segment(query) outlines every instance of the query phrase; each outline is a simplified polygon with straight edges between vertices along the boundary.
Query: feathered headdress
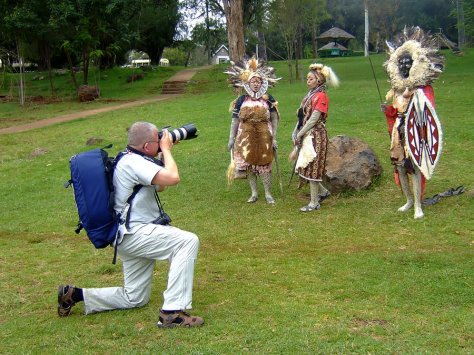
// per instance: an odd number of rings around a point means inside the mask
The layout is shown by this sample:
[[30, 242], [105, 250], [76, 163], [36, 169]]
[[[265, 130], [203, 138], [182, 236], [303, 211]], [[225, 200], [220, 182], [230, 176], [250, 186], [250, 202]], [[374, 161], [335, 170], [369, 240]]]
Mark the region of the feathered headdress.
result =
[[338, 87], [339, 85], [339, 79], [331, 68], [322, 64], [318, 63], [314, 63], [309, 66], [310, 71], [316, 73], [314, 74], [325, 82], [330, 86]]
[[[273, 67], [265, 66], [265, 63], [254, 57], [250, 58], [247, 57], [236, 63], [230, 62], [231, 66], [224, 73], [229, 75], [229, 81], [231, 85], [237, 88], [244, 88], [249, 95], [256, 98], [260, 98], [268, 89], [268, 87], [273, 87], [280, 78], [275, 77], [275, 70]], [[262, 79], [262, 88], [256, 93], [250, 89], [249, 80], [256, 76]]]
[[[405, 27], [403, 32], [396, 36], [393, 42], [387, 41], [389, 59], [383, 64], [388, 74], [392, 88], [399, 90], [412, 89], [416, 87], [429, 84], [438, 78], [443, 71], [444, 67], [444, 58], [439, 52], [438, 43], [435, 38], [428, 33], [425, 33], [421, 28], [417, 27]], [[406, 55], [410, 56], [413, 61], [408, 78], [403, 78], [399, 70], [399, 60]]]

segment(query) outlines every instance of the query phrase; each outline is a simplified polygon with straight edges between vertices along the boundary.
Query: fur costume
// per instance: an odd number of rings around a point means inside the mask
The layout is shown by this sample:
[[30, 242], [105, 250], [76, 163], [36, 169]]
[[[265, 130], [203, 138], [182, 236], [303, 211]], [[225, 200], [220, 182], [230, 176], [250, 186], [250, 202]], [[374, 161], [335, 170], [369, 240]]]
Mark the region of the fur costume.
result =
[[[396, 180], [400, 182], [403, 191], [407, 198], [407, 203], [398, 210], [406, 211], [415, 203], [415, 218], [423, 217], [421, 202], [425, 178], [430, 178], [442, 150], [442, 130], [435, 110], [434, 93], [431, 83], [438, 78], [444, 68], [444, 59], [439, 52], [435, 39], [418, 27], [405, 27], [404, 32], [397, 36], [393, 42], [387, 42], [389, 59], [384, 63], [391, 87], [386, 96], [386, 101], [391, 101], [392, 105], [385, 105], [384, 110], [391, 137], [391, 146], [390, 153], [392, 162], [396, 167]], [[413, 186], [413, 196], [408, 185], [408, 173], [412, 174]]]
[[236, 152], [241, 154], [244, 160], [251, 165], [266, 165], [271, 163], [273, 159], [272, 140], [272, 136], [270, 130], [268, 129], [269, 113], [268, 109], [262, 105], [248, 105], [242, 107], [239, 113], [240, 125], [241, 131], [236, 142]]
[[276, 136], [279, 119], [278, 104], [272, 96], [267, 93], [268, 88], [274, 86], [280, 78], [275, 78], [273, 67], [267, 67], [253, 56], [251, 59], [246, 58], [237, 63], [231, 62], [231, 67], [224, 72], [229, 75], [229, 82], [235, 89], [244, 89], [246, 94], [240, 96], [231, 103], [232, 119], [228, 148], [231, 152], [231, 161], [227, 173], [228, 182], [231, 183], [234, 178], [248, 177], [252, 192], [248, 202], [253, 202], [257, 201], [256, 175], [260, 176], [264, 184], [266, 199], [268, 203], [275, 203], [270, 191], [271, 185], [271, 169], [276, 147]]
[[[405, 27], [404, 31], [395, 38], [394, 42], [387, 42], [389, 59], [383, 64], [389, 76], [389, 81], [391, 85], [392, 89], [387, 95], [393, 95], [394, 91], [397, 92], [408, 90], [414, 90], [416, 87], [428, 85], [438, 78], [442, 72], [444, 67], [444, 58], [439, 52], [436, 39], [431, 36], [418, 27]], [[400, 58], [406, 54], [410, 55], [413, 61], [409, 76], [405, 79], [400, 75], [398, 66]], [[393, 96], [388, 96], [386, 100], [391, 100]]]

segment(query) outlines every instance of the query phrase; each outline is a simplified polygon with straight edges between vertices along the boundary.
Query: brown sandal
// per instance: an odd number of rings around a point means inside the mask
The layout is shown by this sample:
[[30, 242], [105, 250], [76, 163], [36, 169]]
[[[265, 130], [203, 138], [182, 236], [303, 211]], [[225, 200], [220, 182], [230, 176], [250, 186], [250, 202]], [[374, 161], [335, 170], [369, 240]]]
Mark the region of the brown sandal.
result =
[[193, 327], [200, 326], [204, 324], [203, 318], [196, 316], [192, 316], [188, 313], [184, 311], [176, 311], [172, 313], [166, 313], [160, 310], [159, 321], [156, 325], [160, 328], [164, 328], [185, 327]]
[[60, 285], [58, 288], [58, 314], [60, 317], [64, 317], [69, 316], [73, 306], [75, 305], [75, 302], [72, 297], [74, 293], [75, 289], [75, 286], [71, 285]]

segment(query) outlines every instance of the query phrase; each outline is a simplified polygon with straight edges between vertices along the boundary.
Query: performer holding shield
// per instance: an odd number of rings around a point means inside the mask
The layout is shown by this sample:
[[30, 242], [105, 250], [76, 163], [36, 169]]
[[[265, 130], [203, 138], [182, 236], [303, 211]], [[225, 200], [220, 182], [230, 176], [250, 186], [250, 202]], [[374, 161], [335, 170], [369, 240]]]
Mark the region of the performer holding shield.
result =
[[[398, 209], [403, 212], [414, 206], [414, 218], [420, 218], [424, 216], [421, 205], [425, 179], [430, 179], [441, 154], [442, 146], [442, 133], [441, 126], [435, 110], [434, 93], [431, 83], [442, 73], [444, 66], [444, 59], [439, 52], [436, 40], [418, 27], [404, 28], [404, 32], [396, 38], [394, 43], [387, 42], [389, 59], [383, 64], [389, 76], [391, 87], [386, 96], [386, 101], [392, 101], [392, 105], [382, 104], [381, 108], [386, 117], [391, 137], [391, 144], [390, 153], [392, 162], [395, 166], [395, 177], [407, 199], [407, 203]], [[411, 175], [413, 191], [410, 190], [409, 181]]]

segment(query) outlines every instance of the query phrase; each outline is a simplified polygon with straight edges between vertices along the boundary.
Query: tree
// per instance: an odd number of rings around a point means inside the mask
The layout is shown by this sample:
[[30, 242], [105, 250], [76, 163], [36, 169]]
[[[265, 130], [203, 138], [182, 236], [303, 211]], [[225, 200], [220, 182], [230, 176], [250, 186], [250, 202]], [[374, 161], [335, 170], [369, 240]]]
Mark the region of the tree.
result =
[[390, 3], [376, 0], [367, 0], [367, 5], [370, 10], [370, 29], [371, 29], [367, 43], [367, 51], [370, 51], [370, 44], [372, 43], [374, 51], [378, 52], [383, 45], [384, 41], [392, 37], [396, 33], [404, 26], [399, 22], [401, 21], [398, 15], [400, 0], [395, 0]]
[[237, 61], [244, 57], [245, 53], [245, 46], [243, 22], [243, 0], [222, 0], [227, 23], [227, 29], [230, 57], [232, 61]]
[[288, 0], [277, 0], [272, 5], [272, 23], [283, 35], [286, 48], [287, 60], [291, 83], [293, 80], [293, 62], [295, 45], [298, 23], [297, 19], [298, 15], [297, 7], [295, 2]]
[[[247, 30], [247, 34], [245, 30], [254, 22], [262, 20], [260, 14], [264, 14], [267, 7], [270, 2], [269, 0], [207, 0], [203, 1], [193, 0], [183, 0], [184, 7], [188, 13], [192, 12], [194, 20], [208, 15], [212, 15], [218, 18], [222, 16], [226, 18], [227, 37], [231, 60], [235, 61], [241, 59], [245, 54], [247, 41], [251, 36]], [[262, 32], [258, 36], [262, 39]], [[213, 34], [208, 34], [209, 39]]]
[[246, 47], [247, 51], [254, 51], [257, 57], [264, 61], [267, 61], [267, 57], [265, 33], [267, 33], [268, 17], [270, 1], [264, 0], [249, 0], [244, 2], [244, 35], [246, 39]]
[[204, 46], [207, 52], [215, 52], [222, 44], [226, 43], [227, 37], [227, 33], [225, 28], [220, 26], [219, 22], [217, 20], [210, 18], [208, 26], [204, 23], [200, 23], [196, 25], [192, 31], [192, 41], [197, 45]]
[[317, 37], [319, 36], [321, 24], [328, 20], [331, 17], [327, 10], [327, 0], [316, 0], [309, 3], [309, 9], [306, 23], [311, 33], [311, 42], [313, 57], [316, 58], [318, 57], [317, 50]]
[[127, 27], [130, 14], [129, 10], [136, 11], [140, 2], [136, 1], [115, 0], [111, 1], [103, 0], [62, 0], [56, 10], [57, 14], [56, 18], [62, 19], [62, 27], [63, 39], [61, 47], [65, 52], [70, 70], [78, 62], [82, 63], [82, 85], [88, 85], [89, 77], [89, 70], [92, 58], [91, 53], [95, 58], [95, 64], [100, 66], [104, 59], [109, 58], [115, 58], [117, 51], [125, 45], [124, 39], [127, 39], [128, 31]]
[[456, 0], [457, 25], [458, 33], [458, 47], [460, 50], [464, 46], [465, 40], [465, 26], [464, 13], [463, 0]]
[[365, 22], [364, 41], [364, 52], [365, 56], [368, 56], [369, 54], [369, 44], [368, 46], [369, 40], [369, 11], [368, 0], [364, 0], [364, 14]]
[[138, 29], [139, 36], [136, 44], [138, 49], [142, 50], [148, 53], [153, 64], [158, 64], [165, 47], [172, 45], [176, 30], [180, 17], [178, 0], [142, 0], [141, 4], [142, 8], [133, 18], [133, 23]]
[[178, 46], [174, 47], [167, 47], [163, 52], [163, 57], [169, 60], [169, 61], [172, 65], [176, 65], [185, 66], [188, 59], [187, 57], [187, 53]]
[[[20, 105], [24, 105], [25, 101], [24, 80], [24, 68], [23, 66], [25, 61], [24, 52], [24, 47], [35, 39], [37, 39], [37, 33], [34, 28], [39, 25], [40, 21], [32, 6], [35, 6], [27, 0], [9, 3], [8, 1], [2, 4], [4, 12], [3, 17], [4, 25], [2, 26], [5, 31], [5, 34], [11, 39], [15, 46], [15, 56], [19, 66], [19, 93]], [[41, 32], [41, 28], [37, 30]]]
[[[290, 81], [294, 78], [300, 79], [302, 74], [302, 69], [299, 64], [299, 59], [306, 57], [317, 57], [317, 37], [320, 31], [321, 23], [327, 20], [330, 16], [326, 9], [326, 0], [277, 0], [271, 3], [270, 12], [270, 23], [268, 37], [274, 39], [278, 32], [282, 36], [281, 40], [285, 45], [285, 56], [288, 62]], [[274, 46], [276, 41], [272, 39], [272, 46]], [[295, 70], [293, 76], [293, 65]]]
[[463, 6], [465, 19], [465, 28], [466, 44], [474, 45], [474, 0], [464, 0]]

